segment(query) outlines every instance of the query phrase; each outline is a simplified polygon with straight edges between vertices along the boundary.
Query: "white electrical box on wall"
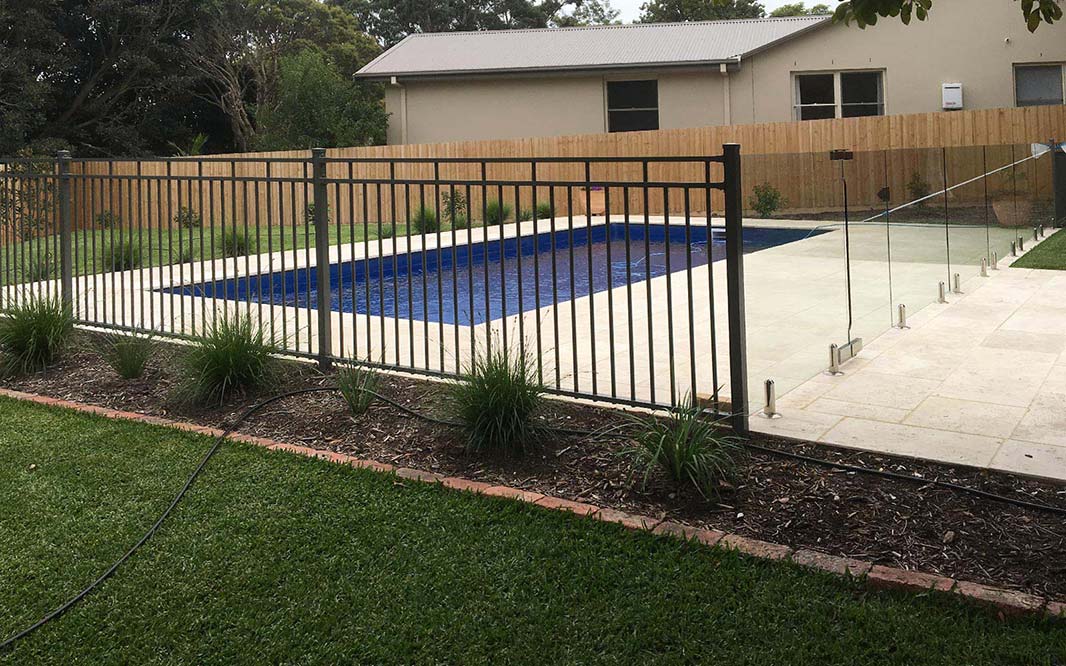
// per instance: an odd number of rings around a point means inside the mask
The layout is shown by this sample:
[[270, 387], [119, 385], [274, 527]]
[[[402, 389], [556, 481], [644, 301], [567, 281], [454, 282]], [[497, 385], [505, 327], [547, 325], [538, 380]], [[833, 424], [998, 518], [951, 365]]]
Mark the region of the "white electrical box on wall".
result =
[[961, 83], [944, 83], [942, 86], [942, 108], [946, 110], [963, 109], [963, 91]]

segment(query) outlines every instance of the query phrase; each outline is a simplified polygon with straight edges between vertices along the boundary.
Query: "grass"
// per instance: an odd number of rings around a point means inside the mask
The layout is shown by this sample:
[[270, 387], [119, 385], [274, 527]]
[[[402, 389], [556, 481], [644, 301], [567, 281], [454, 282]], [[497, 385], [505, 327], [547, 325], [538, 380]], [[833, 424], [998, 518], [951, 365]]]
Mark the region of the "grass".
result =
[[115, 333], [103, 337], [98, 344], [98, 350], [105, 361], [122, 379], [137, 379], [143, 376], [148, 362], [155, 350], [155, 343], [151, 335], [128, 335]]
[[417, 208], [413, 213], [408, 225], [412, 229], [420, 233], [434, 233], [440, 230], [440, 219], [436, 210], [431, 207], [423, 205]]
[[103, 258], [103, 269], [107, 271], [124, 271], [136, 268], [141, 264], [141, 248], [136, 242], [126, 238], [120, 238], [106, 249]]
[[721, 481], [731, 481], [736, 471], [736, 460], [742, 452], [739, 440], [704, 416], [700, 407], [689, 397], [684, 404], [673, 409], [668, 418], [638, 419], [641, 428], [634, 447], [626, 453], [632, 458], [636, 473], [642, 477], [642, 482], [645, 486], [651, 474], [657, 471], [662, 473], [677, 486], [693, 486], [704, 498], [717, 496]]
[[1041, 243], [1033, 247], [1013, 264], [1014, 267], [1033, 269], [1066, 270], [1066, 232], [1060, 230], [1048, 237]]
[[498, 225], [504, 223], [511, 217], [513, 210], [513, 206], [505, 202], [501, 202], [497, 200], [490, 200], [485, 204], [483, 212], [483, 220], [485, 225]]
[[74, 331], [74, 318], [57, 299], [38, 296], [31, 296], [8, 307], [0, 315], [0, 374], [20, 374], [44, 369], [59, 358], [68, 344]]
[[[177, 228], [172, 229], [132, 230], [125, 228], [77, 230], [72, 236], [74, 275], [83, 275], [110, 270], [106, 265], [113, 244], [117, 255], [124, 241], [128, 252], [133, 252], [138, 259], [138, 268], [145, 270], [186, 262], [192, 259], [217, 259], [225, 257], [225, 232], [221, 227]], [[55, 236], [43, 236], [11, 245], [0, 245], [0, 285], [37, 280], [36, 257], [59, 247]], [[256, 244], [252, 249], [257, 252], [280, 251], [284, 242], [284, 250], [301, 249], [316, 246], [313, 226], [301, 225], [263, 228], [257, 232], [253, 224], [249, 226], [249, 239]], [[362, 225], [357, 225], [353, 234], [349, 225], [342, 225], [339, 233], [336, 224], [330, 226], [330, 244], [357, 242], [377, 238], [377, 224], [371, 223], [365, 236]], [[394, 232], [401, 236], [407, 233], [406, 226], [400, 223]], [[243, 225], [238, 225], [238, 232], [243, 234]], [[234, 231], [231, 224], [225, 231]], [[59, 263], [55, 257], [52, 264]]]
[[497, 349], [476, 354], [459, 381], [448, 385], [447, 408], [452, 419], [463, 425], [467, 451], [475, 452], [518, 454], [524, 452], [534, 445], [541, 434], [534, 419], [543, 403], [545, 389], [537, 380], [534, 367], [530, 359], [518, 352]]
[[[158, 534], [106, 583], [75, 608], [0, 657], [0, 664], [146, 663], [157, 664], [363, 663], [384, 664], [969, 664], [1051, 664], [1066, 651], [1066, 629], [1035, 620], [998, 621], [993, 615], [938, 596], [864, 592], [852, 583], [777, 563], [768, 563], [499, 499], [478, 497], [320, 461], [228, 442]], [[45, 614], [95, 577], [144, 532], [180, 486], [211, 440], [191, 434], [0, 399], [0, 581], [0, 634], [7, 637]]]
[[203, 405], [223, 404], [226, 400], [260, 388], [268, 388], [276, 377], [275, 364], [272, 354], [274, 347], [265, 337], [262, 328], [249, 317], [238, 314], [230, 318], [224, 317], [217, 318], [211, 328], [203, 337], [196, 340], [182, 359], [183, 378], [176, 397], [177, 401]]
[[257, 239], [250, 234], [242, 230], [226, 229], [223, 234], [221, 241], [221, 248], [222, 254], [226, 257], [241, 257], [257, 253]]
[[355, 416], [359, 416], [365, 413], [373, 403], [376, 397], [372, 393], [378, 392], [380, 381], [380, 376], [374, 369], [357, 363], [347, 363], [338, 367], [336, 375], [336, 381], [341, 393], [351, 412]]

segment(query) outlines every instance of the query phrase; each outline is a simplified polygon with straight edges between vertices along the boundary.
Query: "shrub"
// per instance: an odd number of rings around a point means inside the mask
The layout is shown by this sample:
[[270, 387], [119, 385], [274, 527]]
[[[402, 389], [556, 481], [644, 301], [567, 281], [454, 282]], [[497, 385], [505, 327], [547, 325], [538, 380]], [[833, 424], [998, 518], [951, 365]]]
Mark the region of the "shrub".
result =
[[[929, 195], [931, 191], [931, 186], [921, 175], [919, 171], [914, 171], [906, 185], [909, 197], [912, 202], [923, 198]], [[927, 201], [923, 201], [917, 204], [919, 208], [923, 208], [927, 205]]]
[[98, 344], [99, 352], [109, 366], [123, 379], [136, 379], [143, 376], [147, 362], [154, 350], [155, 345], [152, 336], [134, 336], [114, 334], [104, 337]]
[[487, 201], [484, 210], [484, 215], [483, 217], [485, 224], [501, 224], [511, 217], [513, 209], [511, 205], [497, 200]]
[[111, 229], [120, 226], [121, 220], [118, 216], [109, 210], [105, 210], [97, 214], [93, 219], [93, 223], [96, 228], [105, 229]]
[[22, 271], [24, 280], [31, 282], [36, 282], [46, 280], [50, 278], [54, 275], [56, 267], [51, 252], [45, 252], [42, 256], [30, 256], [23, 265]]
[[529, 221], [533, 219], [533, 210], [528, 208], [522, 208], [517, 217], [517, 221], [522, 222]]
[[[305, 206], [305, 223], [308, 225], [313, 225], [316, 208], [315, 201], [310, 201]], [[327, 203], [326, 210], [327, 220], [328, 222], [329, 211], [329, 207]]]
[[60, 357], [74, 330], [74, 318], [58, 299], [39, 296], [32, 296], [24, 301], [10, 306], [0, 317], [0, 367], [4, 374], [19, 374], [41, 370], [49, 366]]
[[228, 399], [268, 385], [275, 381], [273, 345], [265, 340], [263, 332], [251, 318], [238, 314], [230, 318], [218, 317], [203, 338], [198, 340], [182, 360], [183, 381], [179, 385], [178, 400], [202, 405], [222, 404]]
[[384, 239], [393, 238], [395, 234], [395, 229], [394, 225], [390, 224], [386, 224], [381, 226], [379, 233], [379, 237]]
[[377, 392], [380, 381], [380, 375], [372, 369], [360, 364], [351, 363], [340, 367], [337, 372], [337, 381], [341, 394], [348, 405], [353, 415], [360, 416], [366, 412], [375, 399], [373, 392]]
[[550, 201], [542, 201], [537, 204], [536, 209], [537, 218], [543, 220], [550, 220], [554, 218], [555, 212], [553, 207]]
[[536, 442], [540, 429], [533, 418], [543, 403], [544, 387], [537, 381], [534, 366], [525, 355], [498, 350], [492, 353], [477, 354], [459, 381], [451, 386], [448, 392], [447, 405], [451, 415], [465, 430], [466, 447], [468, 451], [518, 453], [525, 451]]
[[749, 199], [749, 207], [755, 211], [759, 217], [766, 218], [771, 216], [786, 205], [786, 201], [777, 188], [768, 183], [754, 186], [752, 194]]
[[442, 204], [441, 217], [454, 228], [466, 228], [468, 220], [467, 210], [468, 210], [466, 197], [462, 191], [446, 191], [441, 196]]
[[202, 227], [202, 219], [199, 213], [188, 207], [183, 206], [179, 208], [174, 217], [174, 223], [178, 228], [189, 229], [198, 228]]
[[433, 233], [438, 232], [440, 227], [439, 220], [437, 213], [433, 208], [421, 205], [414, 213], [409, 221], [409, 225], [416, 231], [420, 233]]
[[104, 260], [105, 268], [111, 271], [120, 271], [131, 270], [139, 266], [141, 258], [141, 251], [140, 246], [135, 244], [132, 239], [120, 238], [112, 245], [105, 249]]
[[256, 248], [256, 242], [244, 230], [226, 229], [223, 233], [221, 241], [221, 250], [224, 257], [236, 257], [245, 256], [253, 253]]
[[642, 475], [642, 485], [646, 485], [649, 476], [657, 469], [664, 473], [676, 486], [691, 485], [704, 497], [716, 496], [721, 482], [734, 476], [740, 444], [736, 437], [722, 434], [715, 424], [704, 417], [700, 408], [689, 399], [680, 406], [672, 410], [670, 416], [664, 420], [641, 421], [641, 431], [635, 436], [636, 446], [625, 453], [633, 460], [635, 470]]
[[190, 263], [194, 261], [194, 252], [192, 247], [188, 246], [184, 246], [180, 251], [178, 259], [179, 263]]

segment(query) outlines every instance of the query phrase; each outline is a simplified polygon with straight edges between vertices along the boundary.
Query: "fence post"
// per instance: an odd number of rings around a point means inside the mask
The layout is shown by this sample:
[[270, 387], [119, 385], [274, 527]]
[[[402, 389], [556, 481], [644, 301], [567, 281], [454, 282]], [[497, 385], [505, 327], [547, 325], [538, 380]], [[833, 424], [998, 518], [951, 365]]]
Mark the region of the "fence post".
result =
[[1055, 227], [1066, 226], [1066, 144], [1060, 145], [1053, 139], [1051, 143], [1053, 147], [1052, 158], [1052, 172], [1054, 196]]
[[74, 294], [73, 290], [72, 229], [70, 163], [71, 156], [69, 151], [63, 150], [57, 152], [58, 182], [58, 204], [60, 247], [61, 298], [63, 306], [68, 313], [73, 313]]
[[318, 331], [318, 359], [320, 370], [329, 371], [332, 366], [332, 343], [331, 308], [332, 304], [330, 278], [328, 189], [325, 182], [327, 167], [325, 159], [326, 152], [325, 148], [312, 148], [312, 171], [315, 238], [316, 246], [316, 276]]
[[729, 345], [730, 355], [731, 423], [735, 432], [746, 435], [749, 431], [747, 362], [746, 357], [746, 336], [743, 258], [743, 219], [740, 144], [724, 144], [723, 150], [725, 209], [725, 228]]

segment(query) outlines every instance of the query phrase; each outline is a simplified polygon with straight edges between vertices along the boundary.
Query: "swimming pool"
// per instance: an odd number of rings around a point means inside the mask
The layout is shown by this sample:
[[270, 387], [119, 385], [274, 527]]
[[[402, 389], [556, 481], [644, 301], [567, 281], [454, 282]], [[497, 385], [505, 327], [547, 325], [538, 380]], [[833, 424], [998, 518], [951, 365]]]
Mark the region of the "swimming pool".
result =
[[[335, 263], [330, 266], [332, 310], [437, 323], [473, 325], [560, 303], [725, 259], [724, 235], [720, 229], [714, 229], [709, 240], [706, 226], [611, 223], [472, 243]], [[163, 291], [190, 296], [303, 307], [318, 307], [316, 267], [311, 267], [183, 285]], [[812, 234], [809, 230], [785, 228], [746, 228], [743, 240], [745, 253], [804, 239]], [[450, 238], [449, 232], [441, 233], [442, 243]]]

